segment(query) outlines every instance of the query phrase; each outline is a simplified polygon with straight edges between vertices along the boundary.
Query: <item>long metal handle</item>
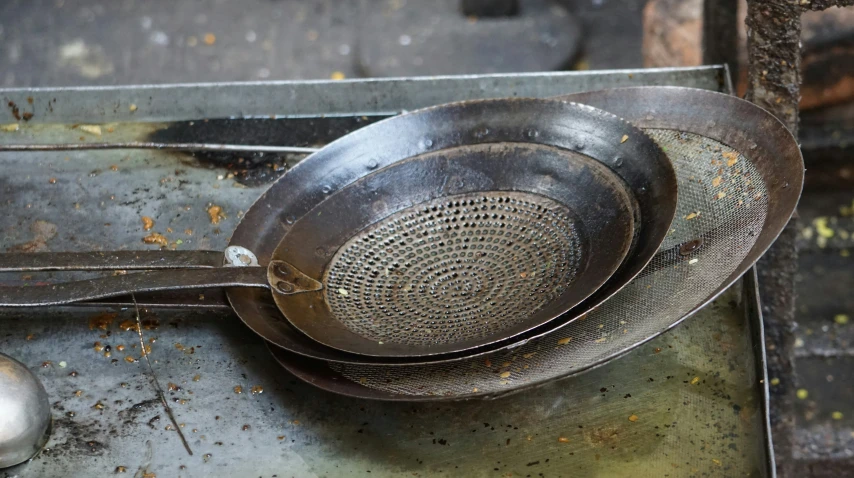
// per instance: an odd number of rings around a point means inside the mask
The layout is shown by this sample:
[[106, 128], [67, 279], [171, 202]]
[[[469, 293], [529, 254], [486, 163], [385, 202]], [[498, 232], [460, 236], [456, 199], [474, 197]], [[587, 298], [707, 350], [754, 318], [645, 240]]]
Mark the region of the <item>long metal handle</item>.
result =
[[311, 154], [319, 150], [318, 148], [288, 146], [254, 145], [207, 143], [168, 143], [146, 142], [125, 142], [121, 143], [74, 143], [52, 144], [0, 144], [0, 152], [64, 151], [75, 150], [104, 150], [127, 149], [146, 149], [180, 151], [244, 152], [282, 153], [301, 154]]
[[132, 293], [217, 287], [242, 287], [269, 288], [267, 267], [223, 267], [212, 269], [191, 270], [183, 269], [145, 272], [41, 286], [26, 286], [0, 287], [0, 307], [23, 307], [59, 305], [125, 295]]
[[137, 270], [178, 269], [207, 269], [223, 266], [223, 251], [214, 251], [198, 250], [196, 251], [120, 251], [98, 252], [63, 252], [17, 253], [0, 254], [0, 272], [74, 271]]

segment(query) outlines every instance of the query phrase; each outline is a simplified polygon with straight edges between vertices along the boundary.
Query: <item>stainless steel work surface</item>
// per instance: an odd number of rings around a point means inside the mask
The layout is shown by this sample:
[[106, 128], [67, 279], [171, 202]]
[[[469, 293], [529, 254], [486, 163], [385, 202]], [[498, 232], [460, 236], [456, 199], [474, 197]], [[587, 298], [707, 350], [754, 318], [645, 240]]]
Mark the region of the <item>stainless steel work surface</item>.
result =
[[[0, 476], [84, 476], [123, 473], [141, 477], [214, 476], [770, 476], [765, 387], [761, 371], [761, 332], [753, 282], [743, 280], [686, 323], [615, 361], [584, 374], [496, 400], [429, 404], [383, 403], [338, 397], [300, 382], [277, 366], [262, 342], [221, 305], [215, 290], [182, 297], [193, 309], [142, 308], [143, 333], [155, 371], [194, 454], [187, 454], [156, 396], [127, 307], [94, 306], [0, 311], [0, 350], [26, 363], [42, 380], [53, 402], [54, 431], [46, 450], [29, 463], [0, 471]], [[0, 121], [0, 144], [161, 140], [317, 146], [389, 113], [454, 99], [502, 96], [544, 96], [619, 85], [670, 84], [725, 90], [723, 69], [711, 68], [568, 73], [425, 79], [73, 89], [0, 90], [4, 105], [14, 103], [18, 115], [33, 113], [30, 122], [14, 120], [11, 109]], [[223, 249], [239, 217], [269, 184], [301, 156], [120, 150], [58, 152], [0, 153], [1, 245], [8, 252], [157, 249], [142, 239], [157, 231], [170, 249]], [[65, 277], [59, 274], [4, 274], [0, 284], [20, 284]], [[154, 221], [145, 231], [143, 215]]]

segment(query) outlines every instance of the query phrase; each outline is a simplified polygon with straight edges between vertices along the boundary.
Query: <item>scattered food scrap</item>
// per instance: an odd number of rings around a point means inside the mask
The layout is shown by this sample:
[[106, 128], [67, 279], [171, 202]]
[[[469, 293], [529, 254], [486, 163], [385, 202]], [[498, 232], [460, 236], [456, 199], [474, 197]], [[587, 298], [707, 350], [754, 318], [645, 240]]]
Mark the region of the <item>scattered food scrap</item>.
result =
[[226, 218], [222, 208], [216, 205], [211, 205], [207, 211], [209, 215], [212, 224], [219, 224], [221, 220]]
[[141, 219], [143, 224], [143, 231], [147, 231], [151, 230], [154, 226], [155, 222], [152, 218], [147, 216], [143, 216]]
[[156, 244], [164, 247], [168, 245], [168, 241], [164, 235], [155, 232], [143, 238], [143, 242], [147, 244]]

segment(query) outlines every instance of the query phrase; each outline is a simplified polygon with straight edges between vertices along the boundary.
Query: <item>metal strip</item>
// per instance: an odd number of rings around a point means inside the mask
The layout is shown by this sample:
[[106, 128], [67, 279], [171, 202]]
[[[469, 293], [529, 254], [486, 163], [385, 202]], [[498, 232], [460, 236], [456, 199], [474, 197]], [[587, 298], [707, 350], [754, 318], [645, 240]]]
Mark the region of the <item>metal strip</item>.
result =
[[[5, 103], [12, 103], [30, 118], [28, 123], [88, 123], [162, 121], [258, 116], [274, 116], [326, 115], [377, 112], [392, 113], [472, 98], [521, 97], [544, 97], [612, 87], [648, 85], [678, 85], [714, 90], [720, 90], [716, 73], [721, 66], [700, 67], [510, 74], [501, 74], [329, 81], [290, 81], [62, 88], [30, 88], [0, 89], [0, 98]], [[6, 121], [16, 121], [12, 114], [7, 114]], [[10, 142], [8, 138], [0, 137], [0, 142]]]

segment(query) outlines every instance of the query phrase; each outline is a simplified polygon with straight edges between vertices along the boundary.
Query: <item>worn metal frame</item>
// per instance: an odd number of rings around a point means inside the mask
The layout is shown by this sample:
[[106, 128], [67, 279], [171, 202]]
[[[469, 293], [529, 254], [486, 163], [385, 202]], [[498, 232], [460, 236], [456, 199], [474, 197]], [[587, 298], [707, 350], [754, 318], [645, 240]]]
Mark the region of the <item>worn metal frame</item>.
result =
[[[748, 81], [746, 98], [773, 113], [797, 136], [798, 130], [798, 104], [800, 100], [801, 68], [800, 38], [802, 12], [854, 5], [853, 0], [811, 0], [795, 1], [773, 0], [747, 0], [747, 23]], [[768, 366], [774, 376], [794, 376], [794, 279], [796, 271], [797, 252], [795, 244], [797, 233], [797, 219], [795, 217], [758, 266], [760, 291], [765, 305], [764, 321], [768, 337]], [[737, 47], [735, 43], [736, 2], [731, 0], [705, 0], [703, 13], [708, 15], [703, 30], [704, 60], [729, 64], [732, 69], [737, 65]], [[792, 458], [794, 427], [794, 401], [795, 389], [789, 380], [774, 388], [771, 415], [772, 430], [780, 459], [777, 465], [780, 476], [793, 476]]]

